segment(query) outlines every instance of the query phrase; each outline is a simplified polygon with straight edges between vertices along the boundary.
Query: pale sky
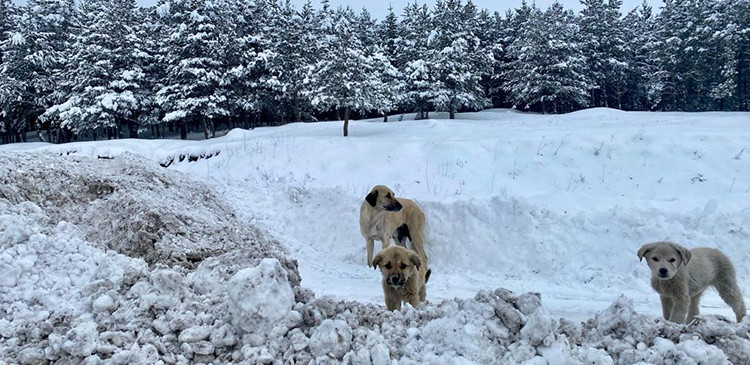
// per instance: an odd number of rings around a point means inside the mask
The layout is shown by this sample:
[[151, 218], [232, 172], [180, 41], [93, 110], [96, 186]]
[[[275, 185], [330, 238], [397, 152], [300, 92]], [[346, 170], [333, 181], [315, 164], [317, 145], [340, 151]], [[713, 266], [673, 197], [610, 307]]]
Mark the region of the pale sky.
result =
[[[389, 4], [392, 4], [397, 14], [401, 14], [403, 7], [415, 0], [372, 1], [374, 0], [330, 0], [331, 5], [334, 7], [341, 5], [349, 5], [357, 11], [364, 7], [376, 18], [383, 18], [387, 13]], [[474, 4], [479, 8], [484, 8], [494, 11], [498, 11], [503, 15], [507, 9], [519, 7], [523, 0], [473, 0]], [[623, 0], [622, 10], [624, 14], [643, 3], [643, 0]], [[571, 9], [577, 12], [582, 8], [579, 0], [559, 0], [567, 9]], [[539, 7], [544, 9], [556, 0], [527, 0], [528, 3], [536, 3]], [[155, 4], [158, 0], [137, 0], [138, 3], [144, 6], [150, 6]], [[646, 0], [656, 9], [662, 5], [662, 1], [656, 0]], [[292, 3], [299, 7], [307, 1], [305, 0], [292, 0]], [[427, 4], [432, 5], [435, 0], [416, 0], [420, 4]], [[25, 0], [13, 0], [14, 3], [21, 4], [25, 3]], [[312, 0], [313, 4], [317, 6], [320, 0]]]

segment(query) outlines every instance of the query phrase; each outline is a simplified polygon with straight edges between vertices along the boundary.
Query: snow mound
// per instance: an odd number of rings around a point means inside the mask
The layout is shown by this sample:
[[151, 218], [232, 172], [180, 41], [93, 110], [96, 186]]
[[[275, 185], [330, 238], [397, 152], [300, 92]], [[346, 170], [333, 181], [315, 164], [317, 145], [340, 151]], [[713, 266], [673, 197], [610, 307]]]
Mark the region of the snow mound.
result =
[[296, 298], [303, 300], [311, 295], [299, 287], [300, 279], [295, 262], [286, 258], [278, 242], [267, 238], [256, 228], [238, 219], [229, 204], [202, 184], [173, 171], [166, 170], [136, 156], [124, 154], [113, 160], [58, 156], [51, 154], [4, 154], [0, 155], [0, 342], [0, 362], [20, 363], [134, 363], [219, 362], [230, 361], [235, 348], [246, 331], [233, 325], [235, 316], [229, 294], [230, 279], [247, 269], [258, 267], [263, 279], [273, 274], [279, 287], [243, 295], [248, 301], [263, 302], [267, 293], [279, 293], [276, 304], [287, 303], [278, 309], [284, 319], [275, 325], [286, 331], [302, 318], [290, 312]]
[[[0, 198], [12, 204], [27, 202], [35, 204], [54, 222], [70, 222], [80, 229], [85, 239], [128, 256], [142, 258], [151, 265], [158, 263], [183, 266], [191, 268], [206, 258], [240, 248], [254, 251], [256, 257], [277, 257], [281, 245], [269, 239], [253, 226], [239, 220], [223, 199], [219, 198], [209, 187], [184, 175], [163, 169], [151, 161], [129, 153], [123, 154], [114, 159], [94, 159], [82, 157], [63, 157], [38, 153], [4, 154], [0, 163]], [[24, 237], [15, 227], [13, 232], [3, 234]]]

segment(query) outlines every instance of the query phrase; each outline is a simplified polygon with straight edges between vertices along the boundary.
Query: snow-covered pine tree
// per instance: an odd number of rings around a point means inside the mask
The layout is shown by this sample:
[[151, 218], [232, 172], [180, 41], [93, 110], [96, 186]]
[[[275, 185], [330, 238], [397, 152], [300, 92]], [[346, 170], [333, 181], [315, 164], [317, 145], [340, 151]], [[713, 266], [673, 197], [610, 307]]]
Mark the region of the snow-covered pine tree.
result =
[[[401, 41], [402, 28], [392, 6], [389, 6], [389, 12], [381, 23], [377, 26], [377, 44], [385, 57], [387, 58], [395, 73], [391, 74], [384, 74], [384, 81], [389, 84], [392, 91], [392, 97], [393, 105], [397, 107], [403, 104], [404, 100], [404, 96], [405, 84], [403, 80], [403, 76], [400, 71], [404, 66], [398, 63], [401, 59], [398, 54], [398, 46]], [[384, 113], [384, 122], [388, 122], [388, 112]]]
[[386, 57], [381, 53], [373, 53], [368, 51], [359, 38], [352, 21], [355, 17], [354, 12], [349, 7], [337, 9], [326, 29], [324, 53], [308, 75], [306, 82], [308, 86], [306, 92], [312, 99], [312, 105], [323, 111], [333, 108], [342, 111], [344, 120], [343, 135], [348, 137], [348, 127], [350, 111], [354, 110], [364, 112], [371, 110], [382, 110], [387, 102], [391, 91], [388, 84], [383, 81], [382, 74], [395, 72]]
[[76, 134], [91, 133], [95, 139], [97, 134], [106, 131], [108, 137], [117, 136], [118, 127], [127, 126], [131, 138], [137, 138], [138, 134], [140, 113], [148, 103], [143, 100], [148, 99], [150, 92], [143, 90], [142, 81], [146, 77], [140, 66], [148, 61], [139, 49], [137, 6], [135, 0], [83, 0], [80, 5], [80, 27], [72, 42], [71, 50], [60, 87], [65, 91], [66, 95], [60, 102], [47, 109], [42, 118], [57, 122], [61, 128], [69, 130]]
[[739, 103], [738, 110], [746, 111], [750, 111], [750, 1], [745, 0], [739, 2], [734, 10], [735, 17], [735, 21], [738, 27], [737, 32], [738, 36], [737, 43], [737, 98]]
[[3, 106], [6, 117], [16, 130], [34, 126], [41, 140], [46, 140], [40, 131], [51, 126], [47, 123], [40, 123], [38, 117], [62, 95], [56, 93], [62, 76], [69, 45], [70, 32], [75, 20], [75, 9], [74, 0], [29, 0], [26, 6], [21, 7], [8, 37], [2, 42], [3, 56], [2, 78], [6, 91], [12, 98], [6, 98]]
[[227, 51], [226, 60], [227, 64], [221, 82], [226, 93], [231, 114], [230, 123], [240, 125], [246, 128], [253, 128], [262, 115], [262, 111], [277, 107], [274, 91], [268, 87], [260, 80], [268, 80], [267, 63], [274, 58], [270, 38], [272, 33], [276, 31], [269, 23], [273, 23], [272, 16], [274, 3], [263, 0], [252, 2], [230, 2], [232, 12], [237, 16], [232, 20], [236, 23], [232, 28], [232, 34], [227, 36], [228, 44], [224, 46]]
[[582, 41], [578, 26], [576, 26], [575, 16], [570, 10], [566, 10], [559, 2], [554, 2], [544, 13], [544, 27], [547, 31], [546, 40], [542, 45], [544, 65], [540, 73], [541, 79], [538, 85], [542, 96], [540, 100], [543, 113], [550, 110], [554, 113], [563, 113], [580, 109], [589, 106], [588, 94], [591, 84], [587, 75], [586, 61], [582, 54]]
[[[13, 98], [12, 93], [14, 88], [13, 81], [0, 72], [0, 144], [10, 143], [12, 137], [15, 142], [15, 136], [10, 133], [11, 129], [16, 130], [11, 123], [11, 117], [9, 108], [4, 107], [12, 102]], [[0, 69], [2, 69], [4, 43], [10, 43], [10, 32], [13, 27], [13, 23], [17, 20], [13, 13], [15, 8], [9, 0], [0, 0]]]
[[499, 107], [502, 103], [502, 99], [495, 99], [496, 92], [499, 87], [498, 78], [494, 77], [496, 72], [500, 72], [497, 66], [501, 63], [504, 57], [504, 48], [501, 40], [504, 36], [503, 20], [501, 16], [498, 12], [491, 13], [485, 9], [481, 9], [474, 25], [476, 29], [474, 32], [480, 40], [480, 48], [486, 50], [492, 54], [491, 64], [489, 66], [490, 72], [483, 76], [480, 83], [489, 102], [492, 107]]
[[404, 81], [404, 101], [400, 108], [418, 111], [418, 119], [428, 118], [430, 109], [434, 106], [433, 102], [438, 90], [435, 77], [434, 50], [430, 46], [430, 36], [433, 30], [433, 23], [430, 11], [426, 5], [419, 5], [415, 2], [405, 6], [402, 24], [403, 34], [397, 47], [399, 59], [396, 63], [402, 67], [400, 71]]
[[157, 93], [156, 101], [165, 111], [163, 122], [179, 122], [181, 138], [186, 139], [188, 124], [192, 122], [202, 126], [205, 138], [208, 138], [209, 128], [215, 118], [223, 117], [229, 115], [228, 102], [222, 83], [226, 68], [225, 58], [226, 54], [226, 39], [221, 32], [227, 32], [220, 25], [225, 18], [233, 16], [227, 10], [226, 2], [222, 0], [213, 1], [195, 0], [178, 0], [170, 2], [168, 13], [161, 18], [169, 25], [170, 31], [166, 40], [167, 51], [164, 60], [166, 64], [166, 78], [161, 89]]
[[455, 113], [460, 109], [481, 109], [489, 104], [480, 81], [484, 76], [490, 74], [493, 56], [487, 48], [481, 48], [481, 40], [474, 32], [478, 32], [476, 7], [470, 2], [463, 6], [460, 0], [437, 0], [433, 14], [434, 29], [431, 35], [430, 43], [432, 62], [435, 66], [434, 71], [436, 82], [436, 91], [434, 102], [437, 111], [448, 111], [451, 119], [455, 119]]
[[511, 39], [506, 48], [506, 61], [503, 65], [501, 75], [503, 90], [508, 100], [514, 108], [523, 109], [528, 109], [538, 102], [541, 94], [536, 81], [540, 78], [539, 72], [543, 64], [541, 44], [543, 44], [542, 13], [534, 4], [530, 5], [524, 0], [520, 7], [516, 9], [509, 20], [510, 34], [509, 38]]
[[[645, 0], [641, 5], [630, 12], [623, 18], [622, 23], [624, 38], [630, 41], [626, 43], [624, 59], [628, 59], [630, 64], [625, 80], [625, 92], [623, 96], [623, 110], [651, 110], [653, 105], [650, 101], [649, 95], [653, 95], [650, 90], [659, 89], [657, 76], [658, 68], [658, 61], [656, 53], [660, 43], [655, 37], [655, 23], [651, 6]], [[657, 85], [651, 85], [654, 81]]]
[[317, 61], [315, 14], [310, 2], [306, 3], [300, 11], [296, 10], [288, 0], [283, 3], [273, 7], [274, 11], [270, 17], [270, 29], [274, 30], [268, 33], [269, 41], [269, 56], [265, 62], [267, 72], [261, 82], [272, 94], [274, 99], [278, 102], [279, 111], [283, 120], [288, 116], [292, 116], [294, 121], [301, 122], [303, 113], [311, 110], [310, 101], [304, 92], [305, 85], [304, 81], [312, 64]]
[[522, 27], [508, 50], [512, 60], [504, 73], [506, 81], [505, 90], [512, 99], [516, 107], [555, 113], [566, 112], [579, 109], [588, 105], [588, 91], [591, 86], [585, 74], [585, 60], [582, 56], [580, 35], [574, 20], [575, 16], [569, 10], [565, 10], [559, 2], [555, 2], [543, 13], [534, 7], [523, 4], [516, 15], [529, 20], [519, 23]]
[[701, 67], [705, 69], [707, 79], [710, 84], [706, 110], [737, 110], [740, 102], [738, 98], [738, 81], [739, 45], [742, 35], [740, 24], [742, 20], [736, 17], [736, 9], [741, 7], [740, 2], [745, 0], [728, 0], [708, 2], [702, 16], [705, 21], [705, 26], [697, 29], [697, 36], [703, 40], [704, 48], [701, 59]]
[[581, 0], [583, 7], [580, 18], [581, 37], [583, 41], [582, 50], [586, 56], [588, 72], [593, 81], [593, 88], [590, 92], [592, 105], [599, 106], [622, 108], [622, 96], [626, 91], [625, 78], [630, 65], [625, 59], [626, 43], [623, 34], [623, 28], [620, 20], [622, 0]]

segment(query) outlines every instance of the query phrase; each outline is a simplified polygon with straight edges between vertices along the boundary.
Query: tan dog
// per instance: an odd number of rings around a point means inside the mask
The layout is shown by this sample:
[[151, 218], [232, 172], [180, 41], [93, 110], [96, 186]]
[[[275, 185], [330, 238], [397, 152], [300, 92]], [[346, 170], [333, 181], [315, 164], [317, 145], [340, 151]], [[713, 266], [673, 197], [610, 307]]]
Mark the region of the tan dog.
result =
[[382, 275], [382, 285], [385, 299], [385, 303], [388, 310], [400, 310], [403, 301], [410, 303], [412, 307], [418, 308], [420, 302], [424, 301], [426, 297], [426, 284], [429, 279], [431, 272], [422, 261], [417, 253], [399, 246], [392, 246], [380, 251], [373, 260], [372, 265], [375, 269], [380, 268]]
[[736, 282], [735, 270], [729, 258], [717, 249], [701, 247], [689, 250], [679, 245], [669, 242], [657, 242], [644, 245], [638, 250], [638, 256], [641, 261], [645, 257], [652, 272], [651, 284], [653, 288], [660, 296], [664, 318], [674, 323], [690, 323], [699, 313], [700, 298], [705, 289], [710, 286], [715, 287], [721, 297], [734, 311], [737, 322], [741, 322], [746, 313], [744, 301], [740, 290]]
[[360, 208], [360, 216], [359, 221], [361, 233], [366, 240], [367, 260], [367, 265], [371, 265], [373, 257], [374, 240], [380, 240], [384, 249], [389, 247], [392, 235], [400, 244], [405, 245], [406, 238], [410, 240], [412, 249], [418, 253], [425, 263], [427, 258], [423, 245], [423, 231], [425, 223], [425, 215], [413, 200], [402, 198], [397, 198], [392, 190], [382, 185], [376, 185], [366, 197]]

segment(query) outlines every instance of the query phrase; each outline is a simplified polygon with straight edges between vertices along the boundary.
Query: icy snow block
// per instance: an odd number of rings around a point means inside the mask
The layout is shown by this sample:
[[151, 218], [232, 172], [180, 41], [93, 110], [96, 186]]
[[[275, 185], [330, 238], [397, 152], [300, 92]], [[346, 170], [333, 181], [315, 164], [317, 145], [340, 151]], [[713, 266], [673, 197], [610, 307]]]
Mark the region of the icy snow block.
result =
[[77, 321], [78, 323], [66, 333], [62, 349], [73, 356], [86, 357], [93, 354], [98, 344], [99, 335], [96, 324], [89, 315], [84, 315]]
[[329, 355], [337, 359], [341, 358], [350, 350], [352, 341], [352, 331], [348, 324], [342, 320], [335, 320], [325, 319], [319, 326], [315, 328], [310, 338], [309, 346], [313, 356], [318, 357]]
[[276, 323], [284, 319], [294, 304], [294, 292], [288, 280], [286, 272], [277, 259], [265, 258], [256, 267], [244, 269], [232, 276], [227, 285], [230, 299], [229, 305], [233, 312], [233, 318], [235, 325], [248, 332], [256, 333], [272, 329]]

